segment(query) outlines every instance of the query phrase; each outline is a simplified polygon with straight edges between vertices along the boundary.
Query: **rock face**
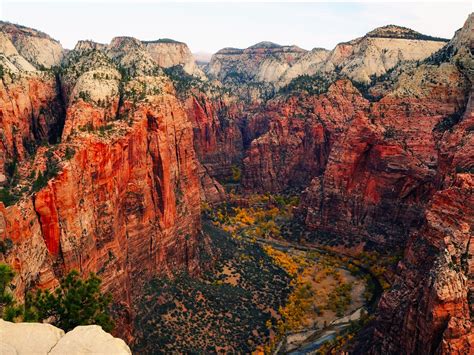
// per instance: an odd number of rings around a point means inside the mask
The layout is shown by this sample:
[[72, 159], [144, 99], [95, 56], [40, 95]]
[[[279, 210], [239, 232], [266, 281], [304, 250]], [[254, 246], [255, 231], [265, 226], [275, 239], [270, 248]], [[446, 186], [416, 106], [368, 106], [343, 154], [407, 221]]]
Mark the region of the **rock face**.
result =
[[100, 326], [93, 325], [87, 326], [79, 326], [65, 334], [64, 331], [49, 324], [35, 323], [13, 323], [4, 321], [0, 319], [0, 345], [1, 353], [5, 355], [40, 354], [115, 354], [132, 354], [126, 343], [122, 340], [114, 337], [102, 330]]
[[[395, 25], [379, 28], [358, 39], [337, 45], [333, 51], [318, 49], [308, 52], [294, 46], [280, 46], [266, 41], [244, 50], [228, 48], [215, 54], [208, 67], [212, 80], [189, 79], [162, 69], [180, 65], [186, 73], [200, 77], [187, 47], [171, 41], [144, 42], [130, 37], [115, 37], [108, 46], [84, 40], [65, 56], [56, 74], [41, 71], [46, 55], [40, 55], [41, 63], [31, 60], [32, 50], [26, 50], [23, 43], [55, 42], [45, 35], [23, 27], [12, 31], [10, 24], [0, 31], [2, 78], [0, 85], [0, 113], [3, 143], [0, 147], [0, 184], [4, 185], [0, 207], [1, 260], [11, 264], [17, 272], [15, 291], [19, 297], [33, 287], [53, 288], [67, 271], [75, 267], [85, 274], [93, 270], [102, 276], [104, 289], [113, 293], [117, 305], [120, 332], [129, 339], [134, 300], [149, 277], [181, 271], [197, 274], [201, 268], [199, 254], [207, 246], [200, 233], [200, 201], [219, 202], [226, 196], [218, 181], [231, 181], [234, 170], [242, 170], [241, 186], [244, 192], [283, 192], [289, 189], [303, 192], [297, 215], [317, 236], [328, 234], [356, 240], [363, 244], [389, 250], [405, 247], [405, 256], [399, 265], [399, 277], [382, 299], [368, 342], [358, 344], [360, 351], [371, 353], [467, 353], [472, 347], [472, 296], [473, 154], [472, 88], [474, 61], [470, 47], [473, 15], [449, 43]], [[303, 87], [290, 85], [276, 94], [277, 89], [295, 80], [303, 83]], [[15, 31], [25, 38], [18, 42]]]
[[[474, 123], [474, 115], [472, 109], [472, 90], [464, 114], [445, 124], [443, 132], [438, 132], [440, 141], [438, 148], [439, 169], [436, 180], [440, 187], [430, 200], [424, 213], [424, 221], [421, 229], [412, 233], [406, 246], [404, 259], [398, 264], [398, 276], [392, 288], [385, 293], [380, 303], [373, 335], [368, 343], [361, 347], [361, 351], [373, 353], [381, 353], [464, 354], [471, 353], [474, 346], [474, 333], [472, 325], [474, 285], [473, 281], [474, 269], [472, 240], [474, 220], [473, 169], [474, 163], [474, 136], [471, 128]], [[470, 42], [468, 33], [472, 33], [474, 18], [472, 14], [447, 47], [454, 56], [451, 60], [463, 63], [462, 67], [472, 84], [474, 63], [472, 55], [465, 56]]]
[[282, 74], [298, 60], [306, 51], [296, 46], [283, 46], [269, 42], [261, 42], [246, 49], [226, 48], [219, 51], [213, 55], [209, 64], [208, 74], [224, 82], [228, 78], [240, 76], [245, 80], [249, 80], [263, 82], [274, 82], [278, 80]]
[[53, 39], [46, 34], [36, 30], [18, 25], [14, 25], [7, 22], [0, 21], [0, 32], [7, 36], [14, 45], [20, 55], [37, 68], [43, 67], [48, 68], [59, 64], [65, 52], [59, 42]]
[[474, 203], [472, 174], [456, 174], [446, 188], [436, 193], [425, 213], [426, 222], [421, 230], [411, 235], [405, 254], [405, 258], [398, 266], [400, 273], [393, 288], [385, 294], [380, 302], [377, 320], [371, 344], [364, 351], [369, 347], [371, 353], [409, 353], [430, 354], [434, 353], [451, 354], [469, 354], [474, 345], [474, 334], [472, 328], [472, 294], [473, 290], [472, 277], [473, 271], [472, 252], [472, 227], [474, 219]]
[[[433, 133], [439, 123], [455, 114], [465, 107], [469, 87], [462, 74], [450, 65], [433, 68], [420, 67], [426, 77], [438, 78], [436, 85], [425, 87], [426, 95], [417, 99], [409, 99], [407, 95], [398, 96], [403, 89], [401, 84], [395, 93], [389, 95], [371, 106], [369, 111], [361, 114], [347, 128], [332, 148], [326, 169], [322, 175], [314, 179], [303, 199], [304, 212], [307, 225], [330, 232], [343, 234], [350, 233], [364, 235], [379, 243], [397, 236], [406, 238], [409, 230], [418, 226], [425, 205], [434, 191], [434, 182], [438, 165], [437, 138]], [[411, 85], [412, 80], [416, 80], [415, 74], [406, 85]]]
[[143, 42], [147, 50], [155, 61], [160, 67], [167, 68], [179, 65], [183, 67], [184, 71], [187, 73], [204, 79], [205, 76], [201, 69], [197, 66], [194, 58], [188, 47], [185, 43], [167, 39], [159, 39], [161, 40], [149, 41], [145, 41]]
[[301, 75], [311, 75], [317, 73], [320, 67], [320, 65], [326, 61], [330, 53], [331, 52], [327, 50], [322, 48], [314, 48], [314, 49], [306, 53], [299, 58], [291, 67], [287, 69], [278, 81], [277, 86], [283, 86], [289, 83], [292, 79], [296, 78]]
[[[1, 137], [2, 143], [0, 147], [0, 173], [5, 176], [7, 164], [15, 165], [17, 161], [22, 161], [33, 153], [34, 146], [37, 142], [48, 143], [55, 143], [59, 141], [64, 119], [64, 110], [62, 106], [62, 97], [58, 95], [57, 78], [50, 72], [38, 72], [33, 65], [20, 55], [18, 50], [11, 41], [8, 33], [1, 32], [5, 27], [0, 27], [0, 49], [4, 52], [0, 56], [1, 79], [0, 84], [0, 103]], [[11, 30], [10, 25], [5, 28]], [[28, 42], [25, 38], [23, 42]]]
[[[325, 170], [330, 151], [339, 134], [353, 119], [357, 111], [364, 111], [369, 104], [352, 85], [348, 80], [342, 80], [332, 85], [327, 93], [318, 97], [295, 96], [287, 99], [276, 99], [269, 102], [261, 111], [250, 118], [251, 122], [256, 125], [262, 121], [267, 121], [265, 125], [259, 124], [265, 130], [252, 141], [244, 159], [244, 171], [242, 184], [245, 188], [260, 191], [282, 192], [288, 187], [302, 187], [307, 186], [312, 177], [319, 175]], [[251, 131], [258, 132], [253, 126]]]
[[402, 61], [415, 60], [423, 60], [444, 46], [449, 41], [443, 39], [430, 37], [402, 27], [392, 25], [378, 28], [370, 32], [365, 36], [346, 43], [340, 43], [333, 49], [319, 69], [323, 72], [328, 71], [338, 70], [343, 74], [356, 81], [361, 82], [369, 82], [372, 75], [380, 76], [384, 74]]
[[[56, 81], [41, 73], [25, 77], [10, 77], [11, 81], [0, 93], [6, 102], [18, 86], [13, 102], [2, 107], [3, 128], [5, 133], [4, 156], [15, 163], [15, 172], [10, 171], [9, 164], [2, 164], [8, 177], [9, 189], [19, 194], [19, 201], [7, 207], [0, 203], [0, 239], [10, 247], [1, 255], [1, 260], [13, 266], [17, 274], [15, 292], [20, 299], [25, 291], [34, 287], [52, 288], [68, 270], [76, 269], [83, 273], [95, 272], [103, 279], [103, 289], [112, 293], [119, 312], [117, 331], [125, 338], [131, 337], [130, 324], [133, 314], [134, 293], [140, 291], [142, 283], [154, 275], [185, 271], [195, 274], [199, 271], [199, 251], [205, 243], [200, 241], [200, 187], [198, 174], [200, 167], [193, 148], [193, 130], [183, 105], [178, 100], [171, 83], [144, 48], [142, 42], [129, 38], [116, 38], [104, 51], [83, 44], [68, 54]], [[40, 139], [48, 134], [55, 101], [64, 105], [64, 129], [58, 131], [62, 142], [49, 149], [39, 145]], [[31, 138], [33, 149], [28, 153], [24, 138]], [[37, 125], [35, 115], [39, 116]]]
[[194, 135], [194, 143], [195, 149], [200, 161], [212, 176], [222, 180], [228, 178], [231, 174], [231, 167], [235, 164], [240, 164], [243, 147], [243, 140], [242, 131], [239, 126], [239, 122], [241, 113], [241, 107], [223, 98], [213, 99], [203, 95], [190, 97], [185, 102], [188, 115], [193, 125]]

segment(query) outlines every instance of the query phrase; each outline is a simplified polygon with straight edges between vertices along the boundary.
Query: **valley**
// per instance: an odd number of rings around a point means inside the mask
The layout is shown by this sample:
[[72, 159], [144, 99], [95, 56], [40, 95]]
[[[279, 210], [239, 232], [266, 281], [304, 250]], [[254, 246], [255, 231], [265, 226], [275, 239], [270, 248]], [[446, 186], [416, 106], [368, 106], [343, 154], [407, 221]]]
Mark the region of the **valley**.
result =
[[165, 38], [147, 41], [125, 36], [114, 37], [108, 44], [81, 39], [71, 51], [44, 32], [0, 20], [0, 264], [12, 272], [8, 292], [20, 305], [29, 300], [31, 291], [56, 289], [73, 269], [83, 278], [92, 273], [101, 278], [100, 289], [113, 300], [110, 312], [115, 324], [112, 334], [125, 340], [135, 353], [245, 353], [468, 354], [473, 348], [474, 253], [472, 240], [474, 221], [474, 123], [473, 104], [474, 60], [472, 41], [473, 13], [450, 40], [431, 36], [390, 24], [336, 45], [332, 50], [261, 42], [244, 49], [224, 48], [213, 55], [209, 63], [197, 65], [186, 43]]
[[293, 352], [310, 348], [314, 350], [338, 336], [337, 342], [331, 343], [331, 347], [343, 346], [370, 318], [366, 312], [373, 311], [376, 300], [380, 297], [382, 289], [376, 276], [362, 265], [361, 258], [353, 259], [320, 247], [310, 246], [285, 240], [291, 232], [287, 230], [289, 224], [294, 223], [293, 212], [297, 203], [297, 198], [283, 195], [256, 195], [244, 196], [231, 193], [228, 201], [214, 208], [204, 205], [203, 232], [210, 240], [209, 270], [194, 278], [184, 274], [175, 275], [170, 279], [155, 279], [149, 284], [137, 309], [136, 326], [138, 336], [134, 350], [140, 353], [147, 353], [160, 348], [164, 353], [176, 351], [197, 352], [201, 349], [211, 352], [268, 352], [276, 351]]

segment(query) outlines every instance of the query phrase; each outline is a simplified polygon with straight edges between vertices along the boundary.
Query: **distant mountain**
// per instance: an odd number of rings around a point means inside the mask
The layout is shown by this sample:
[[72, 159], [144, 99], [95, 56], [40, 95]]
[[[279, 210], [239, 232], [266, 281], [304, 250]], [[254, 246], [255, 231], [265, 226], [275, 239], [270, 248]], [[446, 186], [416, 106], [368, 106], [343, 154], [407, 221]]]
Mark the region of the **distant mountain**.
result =
[[428, 36], [407, 28], [393, 25], [389, 25], [372, 30], [364, 36], [347, 42], [340, 43], [331, 51], [320, 48], [316, 48], [310, 51], [306, 51], [296, 46], [283, 46], [270, 42], [261, 42], [246, 49], [224, 48], [212, 56], [207, 74], [224, 82], [237, 77], [243, 82], [262, 83], [270, 83], [277, 87], [285, 86], [293, 79], [303, 75], [313, 75], [319, 73], [331, 73], [336, 72], [362, 83], [370, 82], [371, 77], [383, 75], [399, 63], [404, 61], [425, 59], [445, 45], [449, 41], [446, 39]]

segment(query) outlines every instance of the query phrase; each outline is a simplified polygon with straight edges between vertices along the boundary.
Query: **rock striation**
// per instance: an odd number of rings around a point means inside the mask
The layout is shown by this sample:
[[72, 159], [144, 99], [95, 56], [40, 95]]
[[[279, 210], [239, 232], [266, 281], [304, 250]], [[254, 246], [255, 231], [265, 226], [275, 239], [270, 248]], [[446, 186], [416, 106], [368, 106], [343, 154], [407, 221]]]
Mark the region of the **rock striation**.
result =
[[53, 39], [45, 33], [26, 27], [12, 24], [7, 22], [0, 21], [0, 32], [11, 41], [21, 56], [25, 58], [28, 62], [38, 69], [43, 68], [50, 68], [56, 65], [60, 64], [64, 54], [64, 50], [58, 41]]
[[[118, 315], [117, 333], [130, 340], [134, 295], [145, 281], [155, 275], [185, 271], [195, 275], [200, 270], [199, 253], [206, 244], [199, 233], [201, 188], [198, 174], [200, 167], [193, 146], [192, 124], [170, 81], [147, 52], [143, 44], [135, 39], [121, 37], [113, 40], [107, 48], [83, 43], [67, 54], [57, 75], [41, 72], [13, 74], [8, 72], [0, 92], [6, 103], [1, 109], [4, 137], [2, 169], [6, 178], [6, 191], [14, 192], [15, 200], [0, 204], [0, 240], [9, 247], [2, 251], [1, 260], [13, 266], [17, 275], [14, 281], [17, 297], [21, 299], [26, 291], [35, 287], [54, 288], [61, 277], [71, 269], [76, 269], [85, 275], [93, 271], [102, 278], [104, 291], [112, 292]], [[43, 138], [54, 134], [57, 139], [53, 147], [43, 146]]]
[[306, 51], [296, 46], [283, 46], [269, 42], [261, 42], [245, 49], [229, 48], [224, 48], [213, 55], [209, 64], [208, 74], [224, 82], [233, 77], [240, 77], [245, 80], [249, 80], [261, 82], [274, 82], [278, 80], [280, 76], [300, 58]]
[[[54, 288], [61, 276], [74, 267], [85, 274], [93, 270], [102, 277], [104, 290], [114, 294], [121, 336], [131, 340], [135, 298], [145, 282], [155, 275], [185, 271], [196, 275], [203, 267], [199, 256], [208, 246], [200, 231], [200, 202], [221, 202], [226, 194], [220, 182], [234, 182], [234, 172], [242, 172], [242, 192], [303, 192], [297, 214], [316, 241], [326, 235], [385, 250], [405, 249], [393, 288], [384, 294], [367, 339], [356, 344], [363, 353], [468, 353], [472, 347], [472, 299], [473, 151], [472, 89], [474, 61], [471, 49], [473, 15], [451, 41], [426, 36], [400, 26], [385, 26], [329, 51], [317, 48], [311, 51], [264, 42], [243, 50], [227, 48], [215, 54], [208, 66], [209, 81], [200, 74], [186, 45], [168, 40], [145, 42], [129, 37], [115, 37], [108, 46], [84, 40], [63, 57], [59, 69], [43, 70], [57, 58], [49, 54], [32, 55], [43, 40], [46, 49], [58, 43], [38, 31], [4, 24], [0, 26], [1, 73], [0, 94], [1, 139], [0, 152], [0, 183], [3, 187], [0, 208], [1, 259], [16, 268], [15, 291], [19, 297], [33, 287]], [[181, 67], [183, 72], [166, 70]]]
[[180, 65], [186, 73], [204, 79], [206, 78], [204, 73], [197, 65], [193, 55], [186, 44], [184, 43], [168, 39], [158, 39], [160, 40], [148, 41], [144, 41], [142, 42], [151, 56], [160, 67], [168, 68]]

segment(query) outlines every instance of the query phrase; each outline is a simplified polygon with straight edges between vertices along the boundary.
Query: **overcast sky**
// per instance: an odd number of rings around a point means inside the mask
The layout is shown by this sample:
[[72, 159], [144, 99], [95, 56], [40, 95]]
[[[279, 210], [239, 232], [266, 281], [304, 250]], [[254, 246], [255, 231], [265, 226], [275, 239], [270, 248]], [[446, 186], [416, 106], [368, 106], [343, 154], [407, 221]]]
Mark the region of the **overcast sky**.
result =
[[64, 47], [72, 48], [79, 39], [90, 39], [107, 44], [115, 36], [126, 35], [145, 40], [168, 38], [186, 42], [193, 52], [214, 52], [224, 47], [244, 48], [261, 41], [270, 41], [282, 44], [295, 44], [306, 49], [317, 47], [332, 49], [337, 43], [350, 40], [363, 35], [374, 28], [388, 24], [396, 24], [411, 28], [425, 34], [442, 37], [451, 38], [456, 30], [462, 26], [473, 6], [471, 1], [428, 2], [366, 3], [282, 2], [278, 3], [234, 2], [197, 2], [190, 0], [186, 2], [136, 1], [103, 1], [99, 2], [58, 0], [48, 2], [42, 1], [0, 0], [0, 19], [35, 28], [45, 32], [61, 42]]

